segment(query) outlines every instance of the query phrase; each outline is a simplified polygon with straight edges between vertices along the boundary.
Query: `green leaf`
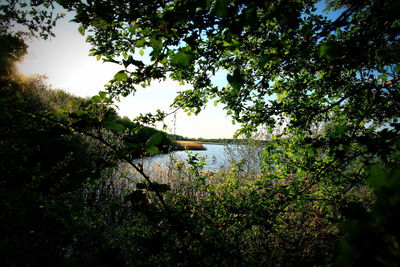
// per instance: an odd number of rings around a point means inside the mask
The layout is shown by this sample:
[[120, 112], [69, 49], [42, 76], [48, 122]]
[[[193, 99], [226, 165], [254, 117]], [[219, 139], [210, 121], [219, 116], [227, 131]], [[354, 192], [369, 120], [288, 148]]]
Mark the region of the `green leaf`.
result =
[[79, 32], [82, 36], [85, 35], [85, 27], [81, 26], [79, 26], [78, 30]]
[[171, 59], [171, 65], [177, 67], [185, 67], [189, 66], [194, 58], [195, 57], [191, 54], [187, 52], [182, 51], [178, 51]]
[[106, 98], [107, 96], [107, 92], [103, 91], [101, 91], [97, 94], [102, 98]]
[[130, 147], [135, 149], [138, 150], [143, 147], [144, 147], [144, 143], [138, 143], [126, 142], [126, 144]]
[[126, 128], [123, 124], [119, 123], [116, 121], [108, 121], [104, 123], [104, 127], [110, 130], [117, 131], [122, 131], [126, 129]]
[[143, 62], [142, 61], [133, 59], [132, 55], [127, 58], [129, 59], [123, 60], [123, 64], [126, 69], [129, 65], [133, 64], [132, 65], [139, 67], [137, 68], [143, 68], [145, 66]]
[[372, 166], [370, 170], [370, 175], [368, 179], [367, 180], [368, 184], [374, 188], [375, 190], [379, 190], [379, 189], [388, 185], [388, 181], [387, 181], [385, 172], [381, 167], [374, 165], [376, 166]]
[[136, 47], [143, 47], [145, 45], [146, 41], [145, 39], [139, 39], [141, 40], [137, 40], [135, 44]]
[[229, 2], [226, 0], [216, 0], [213, 10], [216, 16], [221, 17], [223, 18], [228, 16], [229, 12], [227, 8]]
[[323, 57], [325, 57], [330, 60], [334, 59], [337, 56], [338, 52], [338, 48], [334, 43], [330, 42], [323, 44], [320, 47], [320, 55]]
[[150, 39], [150, 43], [152, 47], [154, 50], [158, 50], [158, 51], [162, 50], [163, 45], [162, 44], [161, 40], [157, 39], [153, 37]]
[[124, 81], [128, 79], [128, 75], [125, 73], [126, 72], [122, 70], [118, 72], [114, 75], [114, 79], [115, 79], [120, 82]]
[[101, 102], [101, 97], [97, 95], [96, 95], [91, 98], [91, 99], [94, 104], [97, 103]]
[[223, 44], [223, 46], [228, 48], [229, 50], [233, 51], [240, 47], [241, 43], [238, 41], [234, 39], [232, 39], [231, 42], [224, 41]]
[[157, 148], [159, 147], [153, 146], [149, 147], [146, 149], [146, 153], [147, 152], [151, 154], [160, 154], [160, 150]]
[[227, 76], [227, 80], [234, 90], [238, 91], [242, 87], [244, 80], [244, 75], [242, 74], [241, 73], [239, 69], [235, 69], [232, 75], [228, 74]]
[[156, 58], [159, 56], [160, 52], [161, 51], [163, 46], [161, 41], [158, 39], [152, 37], [150, 40], [150, 43], [153, 49], [153, 51], [149, 54], [153, 57], [157, 57]]
[[146, 150], [147, 152], [147, 148], [148, 148], [159, 145], [163, 139], [163, 134], [161, 132], [157, 132], [157, 133], [153, 135], [147, 140], [145, 144]]

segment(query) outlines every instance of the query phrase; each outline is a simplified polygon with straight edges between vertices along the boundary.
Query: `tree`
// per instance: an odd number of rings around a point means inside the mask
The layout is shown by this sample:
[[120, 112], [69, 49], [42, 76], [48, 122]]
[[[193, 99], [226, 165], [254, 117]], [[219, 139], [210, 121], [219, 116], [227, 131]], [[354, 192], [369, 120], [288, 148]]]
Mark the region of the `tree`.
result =
[[[106, 61], [121, 64], [121, 69], [107, 87], [108, 94], [101, 92], [89, 109], [72, 112], [73, 127], [84, 132], [90, 123], [95, 122], [107, 128], [120, 128], [121, 123], [107, 118], [107, 108], [100, 104], [112, 104], [112, 98], [131, 93], [155, 79], [171, 78], [192, 85], [193, 89], [181, 92], [175, 99], [174, 105], [197, 114], [212, 97], [226, 105], [227, 112], [243, 125], [241, 132], [247, 134], [266, 124], [272, 130], [280, 125], [283, 132], [273, 138], [265, 148], [262, 173], [257, 180], [244, 185], [245, 190], [237, 191], [242, 185], [235, 173], [229, 173], [219, 187], [211, 188], [208, 197], [202, 200], [200, 207], [184, 196], [172, 198], [171, 205], [161, 195], [169, 188], [152, 182], [151, 177], [145, 176], [147, 184], [140, 184], [131, 196], [134, 207], [145, 201], [141, 189], [153, 191], [162, 205], [155, 205], [162, 213], [152, 213], [154, 234], [149, 240], [168, 240], [166, 249], [156, 248], [163, 257], [159, 260], [171, 263], [175, 258], [187, 263], [186, 251], [200, 259], [210, 251], [218, 256], [214, 262], [227, 263], [230, 256], [235, 256], [234, 263], [250, 262], [256, 264], [274, 261], [292, 264], [332, 264], [334, 252], [332, 234], [336, 239], [339, 234], [337, 224], [330, 221], [342, 221], [347, 211], [361, 203], [369, 206], [366, 179], [375, 165], [387, 167], [397, 178], [399, 134], [399, 37], [400, 21], [397, 16], [400, 6], [396, 0], [326, 0], [326, 16], [318, 7], [322, 4], [311, 0], [293, 1], [195, 0], [110, 1], [92, 0], [84, 2], [57, 0], [61, 5], [76, 13], [75, 21], [81, 23], [79, 30], [93, 46], [90, 54]], [[385, 237], [385, 229], [379, 223], [389, 221], [391, 212], [381, 213], [381, 203], [386, 201], [378, 201], [375, 215], [376, 225], [364, 224], [373, 229], [378, 228]], [[219, 71], [227, 71], [227, 86], [222, 88], [214, 85], [211, 78]], [[255, 236], [263, 250], [243, 251], [243, 247]], [[390, 238], [389, 246], [393, 250], [399, 239], [391, 233], [386, 233]], [[162, 119], [165, 114], [159, 113], [156, 117], [144, 116], [147, 121]], [[126, 157], [138, 147], [131, 143], [131, 149], [120, 157]], [[359, 239], [351, 237], [351, 229], [348, 245], [356, 244]], [[380, 190], [387, 187], [378, 187], [377, 198], [386, 197]], [[170, 249], [177, 245], [181, 249], [174, 255]], [[147, 149], [153, 147], [155, 140], [150, 140]], [[312, 130], [321, 125], [321, 131]], [[150, 255], [158, 255], [150, 249]], [[398, 207], [397, 202], [389, 208]], [[139, 171], [141, 166], [133, 164]]]
[[52, 29], [56, 24], [57, 20], [65, 15], [61, 13], [54, 14], [54, 6], [52, 1], [41, 0], [28, 2], [17, 0], [7, 0], [0, 4], [0, 67], [0, 75], [10, 74], [15, 71], [13, 66], [26, 55], [27, 46], [25, 42], [27, 38], [34, 37], [38, 37], [46, 39], [50, 36], [54, 36]]
[[[67, 8], [76, 12], [75, 21], [81, 23], [80, 33], [87, 33], [87, 39], [93, 46], [91, 54], [104, 60], [120, 64], [123, 68], [108, 85], [110, 96], [122, 94], [126, 95], [136, 90], [138, 85], [144, 86], [154, 79], [164, 79], [168, 76], [178, 81], [190, 83], [194, 88], [179, 93], [173, 105], [198, 113], [209, 99], [214, 98], [226, 105], [227, 112], [243, 125], [240, 133], [250, 133], [262, 125], [267, 125], [272, 129], [286, 119], [284, 136], [298, 137], [285, 151], [313, 160], [318, 153], [320, 158], [311, 168], [315, 174], [332, 172], [330, 179], [335, 180], [337, 170], [341, 173], [339, 181], [344, 186], [351, 186], [374, 157], [382, 159], [397, 149], [399, 108], [399, 36], [398, 1], [326, 1], [327, 14], [317, 8], [317, 1], [198, 1], [143, 1], [139, 3], [120, 1], [59, 2]], [[226, 87], [220, 88], [212, 84], [211, 77], [220, 70], [228, 71]], [[324, 132], [310, 138], [312, 128], [321, 123], [327, 125]], [[294, 169], [310, 168], [310, 163], [304, 160]], [[361, 170], [355, 168], [357, 164], [361, 164]], [[149, 63], [144, 53], [152, 59]]]
[[[76, 12], [75, 21], [81, 23], [80, 31], [93, 46], [90, 54], [106, 61], [120, 64], [122, 68], [107, 87], [110, 96], [127, 95], [155, 79], [171, 78], [192, 85], [193, 89], [180, 92], [173, 105], [198, 114], [210, 98], [226, 105], [227, 112], [243, 125], [240, 133], [249, 134], [263, 124], [272, 130], [280, 125], [284, 131], [265, 148], [264, 177], [258, 182], [261, 187], [273, 189], [279, 195], [277, 209], [282, 211], [297, 204], [314, 203], [327, 208], [327, 214], [338, 219], [342, 218], [341, 210], [349, 206], [356, 192], [362, 190], [371, 167], [381, 162], [396, 169], [399, 165], [389, 160], [399, 147], [400, 69], [399, 62], [400, 3], [394, 0], [328, 0], [322, 11], [319, 7], [323, 3], [311, 0], [295, 1], [192, 0], [160, 1], [92, 1], [84, 3], [58, 1], [65, 7]], [[214, 86], [211, 79], [216, 72], [227, 71], [227, 87]], [[317, 133], [311, 129], [324, 124], [323, 130]]]
[[[193, 90], [182, 92], [175, 103], [189, 109], [199, 110], [207, 98], [217, 96], [219, 101], [225, 103], [236, 119], [252, 129], [259, 124], [273, 123], [273, 116], [282, 116], [285, 112], [295, 127], [307, 128], [316, 121], [324, 120], [331, 111], [341, 110], [359, 119], [358, 113], [366, 110], [375, 95], [376, 106], [389, 95], [394, 99], [398, 97], [394, 89], [397, 83], [398, 23], [396, 12], [398, 8], [397, 1], [367, 1], [361, 4], [357, 1], [329, 1], [332, 10], [339, 8], [340, 15], [335, 18], [324, 16], [314, 8], [316, 1], [278, 1], [274, 2], [217, 0], [213, 1], [144, 1], [135, 5], [128, 1], [116, 2], [91, 1], [86, 4], [78, 2], [65, 5], [77, 12], [76, 21], [82, 23], [81, 32], [87, 32], [89, 42], [93, 45], [92, 54], [125, 67], [113, 80], [109, 89], [113, 93], [135, 91], [135, 85], [170, 76], [177, 80], [191, 83]], [[222, 68], [229, 71], [227, 78], [229, 84], [227, 88], [217, 88], [211, 84], [210, 77]], [[367, 121], [377, 111], [372, 107], [365, 116]], [[152, 58], [150, 63], [139, 55], [145, 52]], [[267, 101], [266, 96], [276, 96], [277, 100]], [[392, 117], [390, 112], [385, 118]]]
[[42, 0], [31, 1], [11, 0], [7, 0], [0, 4], [0, 34], [13, 34], [26, 37], [39, 37], [45, 39], [54, 35], [51, 29], [55, 26], [58, 19], [65, 15], [62, 13], [54, 13], [55, 8], [54, 5], [54, 1]]

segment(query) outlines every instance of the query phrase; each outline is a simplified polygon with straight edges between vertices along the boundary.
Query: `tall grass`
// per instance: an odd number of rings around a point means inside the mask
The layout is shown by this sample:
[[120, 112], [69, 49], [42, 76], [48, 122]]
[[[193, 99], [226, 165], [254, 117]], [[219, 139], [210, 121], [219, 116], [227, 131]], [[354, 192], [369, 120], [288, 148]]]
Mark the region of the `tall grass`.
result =
[[206, 149], [203, 145], [203, 144], [197, 142], [191, 141], [175, 141], [175, 143], [177, 147], [178, 150], [206, 150]]
[[[184, 182], [188, 187], [187, 180], [195, 179], [195, 176], [204, 175], [221, 177], [225, 174], [231, 171], [236, 171], [244, 180], [254, 180], [261, 172], [262, 142], [252, 140], [248, 140], [235, 144], [227, 144], [224, 148], [226, 155], [227, 163], [217, 169], [210, 170], [207, 166], [204, 158], [192, 151], [188, 151], [186, 156], [180, 157], [170, 153], [168, 160], [159, 161], [157, 157], [151, 157], [145, 158], [139, 161], [146, 173], [153, 181], [158, 183], [169, 184], [173, 188], [181, 187]], [[137, 183], [143, 180], [141, 176], [138, 172], [133, 170], [127, 165], [121, 164], [115, 175], [130, 183]]]

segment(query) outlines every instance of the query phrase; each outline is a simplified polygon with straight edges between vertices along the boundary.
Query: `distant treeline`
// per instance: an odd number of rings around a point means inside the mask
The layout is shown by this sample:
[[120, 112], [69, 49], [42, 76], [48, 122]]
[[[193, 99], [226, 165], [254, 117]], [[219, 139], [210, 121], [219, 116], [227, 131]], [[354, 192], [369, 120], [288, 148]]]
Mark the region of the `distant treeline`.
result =
[[242, 139], [224, 138], [219, 138], [221, 139], [214, 138], [210, 139], [206, 138], [192, 138], [186, 137], [179, 135], [171, 135], [171, 136], [173, 140], [182, 141], [193, 141], [209, 143], [216, 143], [229, 144], [237, 142], [241, 140]]
[[[172, 140], [181, 141], [195, 141], [201, 143], [208, 143], [227, 144], [243, 144], [248, 142], [248, 139], [234, 138], [192, 138], [186, 137], [179, 135], [170, 135]], [[266, 142], [268, 141], [263, 140], [259, 140], [259, 142], [267, 143]], [[252, 140], [253, 142], [256, 140]]]

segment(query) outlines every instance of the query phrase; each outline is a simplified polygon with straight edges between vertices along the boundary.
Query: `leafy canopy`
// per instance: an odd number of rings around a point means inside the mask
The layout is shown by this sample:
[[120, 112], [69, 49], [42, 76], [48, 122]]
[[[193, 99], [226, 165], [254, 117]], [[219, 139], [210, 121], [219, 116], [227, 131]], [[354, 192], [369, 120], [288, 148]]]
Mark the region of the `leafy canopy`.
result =
[[0, 3], [0, 34], [13, 34], [26, 37], [38, 37], [45, 39], [54, 35], [52, 30], [58, 20], [66, 14], [56, 12], [54, 2], [50, 0], [37, 0], [33, 1], [15, 0], [5, 0]]
[[[194, 89], [181, 92], [174, 104], [190, 111], [199, 112], [209, 98], [216, 97], [243, 127], [243, 132], [250, 132], [263, 123], [273, 126], [279, 118], [288, 117], [293, 128], [309, 129], [314, 123], [330, 121], [335, 114], [342, 114], [340, 123], [356, 126], [363, 122], [372, 122], [380, 126], [398, 117], [399, 104], [398, 81], [399, 27], [398, 12], [400, 8], [398, 1], [391, 0], [349, 1], [327, 1], [327, 7], [334, 16], [317, 9], [317, 1], [247, 1], [205, 0], [182, 1], [94, 1], [58, 2], [77, 13], [75, 20], [81, 24], [80, 32], [87, 34], [87, 39], [93, 46], [91, 54], [104, 60], [120, 64], [124, 69], [115, 76], [107, 89], [113, 94], [127, 94], [136, 90], [138, 85], [144, 86], [154, 79], [164, 79], [169, 76], [178, 81], [190, 83]], [[228, 70], [227, 87], [216, 87], [210, 79], [220, 70]]]
[[[276, 233], [276, 240], [282, 240], [281, 251], [293, 264], [305, 259], [323, 264], [333, 261], [324, 255], [321, 259], [310, 257], [310, 247], [302, 241], [303, 235], [312, 237], [313, 250], [321, 244], [334, 244], [330, 239], [313, 234], [317, 222], [323, 220], [325, 225], [319, 227], [322, 233], [332, 232], [338, 236], [336, 224], [329, 221], [342, 221], [345, 216], [351, 219], [343, 210], [366, 196], [362, 190], [367, 176], [379, 199], [373, 207], [368, 224], [364, 218], [352, 218], [368, 232], [378, 229], [379, 236], [372, 236], [385, 249], [367, 255], [380, 263], [382, 256], [393, 262], [397, 259], [398, 233], [385, 228], [386, 223], [396, 221], [391, 216], [398, 207], [396, 199], [398, 189], [399, 103], [399, 2], [394, 0], [328, 0], [329, 17], [316, 8], [322, 4], [312, 0], [250, 1], [239, 0], [112, 1], [90, 0], [84, 2], [58, 0], [60, 4], [76, 13], [75, 21], [81, 23], [80, 33], [86, 35], [93, 48], [90, 54], [106, 61], [121, 64], [121, 69], [107, 87], [109, 94], [102, 92], [92, 98], [93, 105], [69, 114], [74, 129], [84, 132], [97, 125], [118, 133], [129, 127], [115, 118], [103, 104], [111, 105], [113, 96], [126, 95], [135, 91], [138, 85], [145, 86], [152, 80], [170, 77], [183, 83], [190, 83], [194, 89], [183, 91], [177, 97], [173, 105], [198, 113], [210, 98], [217, 98], [242, 126], [242, 133], [250, 133], [265, 123], [272, 129], [281, 124], [280, 138], [274, 137], [265, 148], [262, 173], [246, 184], [236, 168], [227, 174], [221, 185], [207, 186], [207, 177], [201, 173], [202, 163], [195, 156], [189, 156], [193, 169], [188, 172], [195, 178], [190, 189], [200, 188], [199, 192], [209, 192], [208, 197], [203, 197], [203, 206], [198, 206], [194, 198], [190, 206], [190, 193], [185, 201], [185, 194], [169, 199], [163, 197], [172, 187], [154, 182], [143, 171], [142, 165], [131, 162], [132, 152], [141, 149], [148, 153], [158, 153], [162, 135], [156, 134], [137, 144], [137, 135], [130, 135], [124, 139], [128, 148], [114, 151], [119, 159], [126, 159], [145, 179], [145, 183], [137, 183], [135, 191], [129, 196], [133, 204], [145, 212], [143, 189], [152, 192], [165, 215], [147, 233], [162, 233], [167, 239], [180, 244], [179, 249], [165, 250], [168, 254], [177, 251], [185, 255], [191, 250], [201, 256], [220, 250], [222, 256], [232, 252], [241, 257], [234, 248], [245, 247], [244, 239], [254, 241], [253, 234], [258, 236], [265, 249], [258, 247], [254, 251], [275, 254], [277, 245], [270, 242]], [[356, 252], [368, 253], [369, 246], [359, 247], [361, 233], [347, 226], [348, 238], [344, 240], [344, 264]], [[212, 77], [220, 70], [228, 71], [226, 88], [212, 84]], [[144, 119], [151, 121], [162, 118], [160, 111], [155, 119], [145, 114]], [[148, 244], [165, 244], [155, 235], [154, 241]], [[95, 139], [107, 144], [105, 140], [92, 134]], [[292, 244], [300, 245], [294, 254]], [[25, 47], [21, 45], [16, 51], [23, 52]], [[0, 7], [10, 14], [14, 10]], [[192, 242], [205, 239], [213, 242]], [[174, 257], [154, 257], [162, 260]], [[132, 237], [130, 228], [128, 241]], [[148, 218], [158, 219], [150, 214]], [[331, 254], [329, 247], [325, 254]]]
[[[339, 185], [340, 190], [324, 185], [331, 194], [333, 189], [338, 196], [365, 176], [367, 168], [377, 158], [384, 160], [399, 147], [398, 121], [400, 108], [399, 79], [399, 39], [400, 21], [397, 14], [400, 9], [399, 1], [392, 0], [347, 1], [337, 0], [326, 1], [325, 9], [321, 11], [321, 2], [309, 0], [293, 1], [194, 0], [190, 1], [93, 1], [58, 1], [65, 7], [76, 12], [75, 21], [81, 23], [80, 32], [87, 35], [87, 39], [93, 46], [91, 54], [106, 61], [120, 64], [123, 69], [114, 76], [107, 88], [111, 96], [126, 95], [137, 90], [138, 85], [146, 86], [150, 81], [170, 77], [183, 83], [190, 83], [194, 89], [182, 91], [176, 98], [173, 105], [198, 114], [210, 98], [215, 98], [226, 106], [227, 112], [242, 125], [241, 133], [249, 134], [262, 125], [267, 125], [272, 130], [280, 125], [282, 138], [265, 151], [265, 173], [283, 180], [297, 172], [302, 178], [297, 179], [292, 194], [308, 192], [313, 184], [322, 181]], [[220, 70], [227, 71], [227, 87], [213, 85], [212, 78]], [[159, 111], [157, 119], [164, 118]], [[146, 120], [151, 121], [151, 117], [145, 116]]]
[[[280, 176], [284, 177], [295, 172], [314, 173], [316, 181], [322, 176], [352, 184], [354, 176], [358, 177], [364, 171], [358, 171], [358, 165], [363, 170], [377, 157], [383, 159], [397, 149], [400, 105], [399, 82], [399, 38], [400, 22], [398, 15], [400, 4], [394, 0], [344, 1], [326, 1], [325, 10], [320, 9], [322, 2], [309, 0], [293, 1], [194, 0], [188, 1], [95, 1], [59, 2], [76, 13], [75, 21], [81, 23], [81, 33], [87, 34], [87, 39], [93, 46], [91, 54], [106, 61], [120, 64], [123, 69], [114, 76], [107, 88], [111, 96], [134, 92], [138, 85], [146, 86], [152, 80], [170, 77], [183, 83], [190, 83], [194, 89], [182, 91], [176, 98], [173, 105], [198, 114], [210, 98], [215, 98], [226, 106], [227, 111], [242, 125], [241, 133], [250, 133], [263, 124], [273, 129], [280, 125], [282, 140], [274, 144], [275, 148], [267, 150], [266, 168], [277, 175], [277, 161], [281, 164]], [[227, 87], [213, 85], [212, 78], [220, 70], [227, 71]], [[291, 167], [286, 166], [290, 158]]]

